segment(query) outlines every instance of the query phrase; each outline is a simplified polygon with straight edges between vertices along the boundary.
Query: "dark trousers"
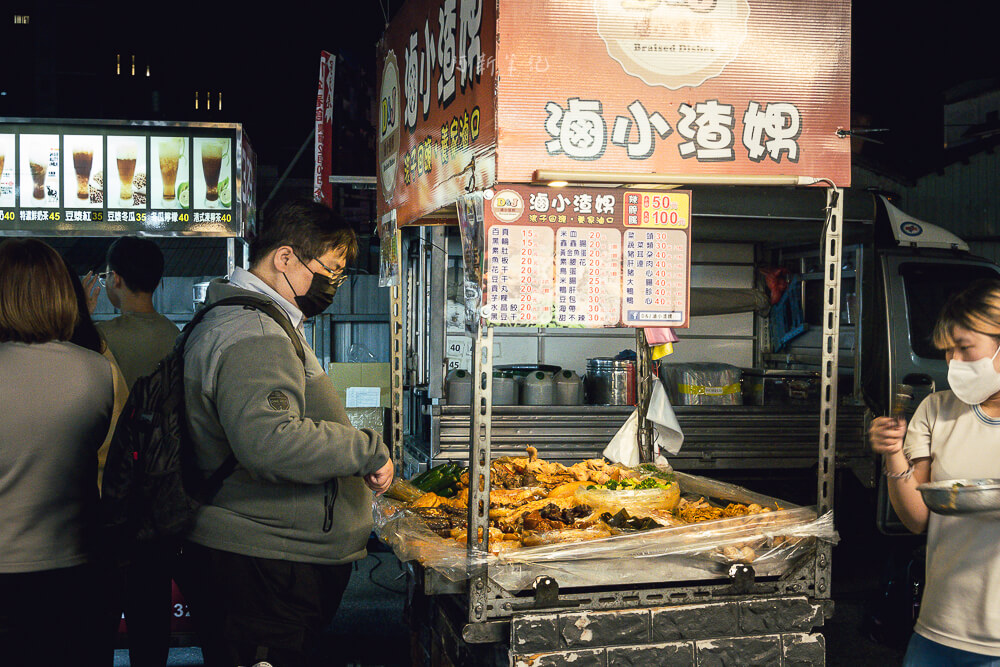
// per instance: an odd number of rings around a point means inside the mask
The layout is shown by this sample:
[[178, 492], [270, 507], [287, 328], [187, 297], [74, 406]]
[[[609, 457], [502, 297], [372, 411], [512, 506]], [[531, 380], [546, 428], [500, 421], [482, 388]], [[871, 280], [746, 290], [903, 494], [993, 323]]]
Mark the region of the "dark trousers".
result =
[[177, 554], [169, 547], [146, 548], [139, 546], [132, 555], [127, 566], [107, 565], [104, 570], [107, 612], [104, 639], [110, 665], [113, 661], [113, 649], [117, 642], [118, 630], [123, 613], [125, 617], [130, 666], [135, 667], [165, 667], [168, 657], [172, 608], [172, 576], [177, 564]]
[[102, 597], [92, 566], [78, 566], [64, 569], [25, 573], [0, 574], [0, 659], [7, 665], [30, 665], [34, 667], [96, 666], [108, 664], [99, 639]]
[[181, 589], [191, 609], [191, 615], [199, 634], [206, 667], [248, 666], [264, 660], [275, 667], [311, 667], [320, 664], [316, 655], [323, 630], [331, 621], [339, 605], [351, 573], [351, 565], [323, 565], [259, 558], [226, 552], [187, 543], [181, 558]]
[[175, 566], [175, 554], [170, 551], [144, 552], [125, 569], [124, 610], [131, 667], [165, 667], [168, 655], [170, 635], [172, 586], [172, 573]]

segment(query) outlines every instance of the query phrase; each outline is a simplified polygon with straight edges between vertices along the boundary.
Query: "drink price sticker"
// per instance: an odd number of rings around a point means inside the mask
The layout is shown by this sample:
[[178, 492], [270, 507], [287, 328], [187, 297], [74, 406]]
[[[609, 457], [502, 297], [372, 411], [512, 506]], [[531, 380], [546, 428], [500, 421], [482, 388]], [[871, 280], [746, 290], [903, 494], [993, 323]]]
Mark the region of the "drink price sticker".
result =
[[649, 227], [669, 229], [687, 229], [690, 225], [690, 195], [686, 193], [676, 193], [662, 194], [646, 192], [626, 192], [624, 196], [624, 204], [625, 210], [624, 223], [626, 227]]

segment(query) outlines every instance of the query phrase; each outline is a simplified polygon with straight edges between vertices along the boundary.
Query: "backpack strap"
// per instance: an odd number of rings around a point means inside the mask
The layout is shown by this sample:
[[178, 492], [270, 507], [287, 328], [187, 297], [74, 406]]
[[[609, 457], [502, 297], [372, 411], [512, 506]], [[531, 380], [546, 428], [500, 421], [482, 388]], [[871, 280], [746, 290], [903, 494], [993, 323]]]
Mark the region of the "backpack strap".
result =
[[[305, 352], [299, 336], [286, 315], [273, 301], [265, 297], [233, 296], [205, 305], [197, 311], [191, 321], [185, 326], [177, 340], [175, 348], [182, 357], [188, 337], [209, 311], [218, 306], [241, 306], [263, 312], [273, 319], [283, 330], [289, 338], [301, 363], [305, 366]], [[224, 461], [204, 482], [199, 494], [202, 504], [208, 504], [220, 489], [224, 481], [235, 469], [238, 461], [231, 451]]]
[[188, 337], [209, 311], [216, 307], [223, 306], [241, 306], [261, 311], [271, 317], [285, 332], [291, 341], [301, 362], [305, 365], [305, 355], [302, 343], [297, 332], [292, 326], [286, 314], [271, 300], [265, 297], [239, 296], [225, 298], [204, 306], [197, 311], [191, 321], [185, 326], [178, 339], [176, 345], [182, 355]]

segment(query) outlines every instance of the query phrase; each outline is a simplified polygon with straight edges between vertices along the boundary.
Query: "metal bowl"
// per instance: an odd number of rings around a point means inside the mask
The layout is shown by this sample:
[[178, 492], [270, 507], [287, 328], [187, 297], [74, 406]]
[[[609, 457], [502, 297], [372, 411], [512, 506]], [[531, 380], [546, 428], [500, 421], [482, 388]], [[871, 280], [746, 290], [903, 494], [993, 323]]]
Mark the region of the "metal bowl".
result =
[[955, 479], [921, 484], [917, 488], [922, 494], [924, 502], [931, 511], [943, 515], [974, 515], [984, 518], [1000, 517], [1000, 479]]

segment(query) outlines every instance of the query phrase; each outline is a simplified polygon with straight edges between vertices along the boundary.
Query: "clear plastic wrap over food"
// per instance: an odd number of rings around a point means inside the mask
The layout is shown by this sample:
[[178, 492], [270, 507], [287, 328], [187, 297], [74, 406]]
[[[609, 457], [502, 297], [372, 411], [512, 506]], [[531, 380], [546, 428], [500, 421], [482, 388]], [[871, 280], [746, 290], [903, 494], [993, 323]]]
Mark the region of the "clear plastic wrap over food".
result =
[[[490, 565], [490, 578], [507, 590], [524, 590], [539, 574], [564, 575], [563, 581], [590, 581], [597, 584], [724, 578], [731, 563], [750, 563], [758, 576], [781, 576], [803, 557], [815, 551], [817, 539], [836, 543], [832, 512], [818, 516], [812, 508], [800, 507], [732, 485], [697, 476], [674, 472], [686, 499], [710, 498], [719, 513], [729, 503], [756, 504], [771, 511], [688, 523], [675, 519], [668, 526], [641, 531], [611, 530], [603, 524], [586, 528], [532, 533], [515, 542], [495, 528], [490, 528], [490, 554], [469, 553], [461, 539], [441, 537], [430, 529], [418, 513], [407, 508], [405, 503], [381, 497], [374, 504], [375, 529], [380, 539], [391, 547], [401, 561], [415, 560], [453, 581], [464, 581], [472, 566]], [[644, 559], [627, 567], [620, 566], [625, 560]]]
[[677, 483], [666, 487], [636, 490], [632, 489], [614, 490], [599, 488], [578, 488], [575, 492], [574, 496], [582, 502], [595, 508], [614, 510], [623, 508], [633, 515], [640, 516], [645, 516], [658, 511], [669, 511], [675, 508], [680, 498], [680, 491]]

